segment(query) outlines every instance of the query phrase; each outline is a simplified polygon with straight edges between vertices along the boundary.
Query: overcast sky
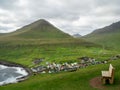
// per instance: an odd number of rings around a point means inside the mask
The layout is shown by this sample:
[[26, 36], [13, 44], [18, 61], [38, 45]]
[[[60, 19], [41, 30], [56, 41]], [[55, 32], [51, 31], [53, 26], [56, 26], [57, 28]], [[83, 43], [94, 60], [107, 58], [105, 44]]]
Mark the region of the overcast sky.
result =
[[35, 21], [39, 19], [45, 19], [47, 20], [59, 28], [63, 31], [67, 33], [72, 34], [78, 33], [82, 35], [83, 35], [87, 34], [96, 29], [99, 28], [103, 27], [112, 23], [116, 22], [120, 20], [120, 0], [0, 0], [0, 32], [10, 32], [15, 30], [19, 28]]

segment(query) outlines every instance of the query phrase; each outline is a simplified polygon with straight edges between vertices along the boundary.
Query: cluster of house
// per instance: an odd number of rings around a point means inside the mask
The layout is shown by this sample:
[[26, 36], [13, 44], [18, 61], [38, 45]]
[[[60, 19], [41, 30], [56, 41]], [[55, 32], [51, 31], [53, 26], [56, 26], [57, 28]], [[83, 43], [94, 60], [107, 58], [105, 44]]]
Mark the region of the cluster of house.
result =
[[30, 69], [35, 73], [54, 73], [64, 71], [71, 71], [69, 72], [75, 71], [79, 68], [84, 68], [91, 65], [100, 64], [104, 64], [108, 62], [110, 60], [116, 60], [120, 58], [120, 55], [115, 55], [117, 56], [112, 57], [107, 60], [103, 61], [97, 61], [93, 58], [88, 57], [84, 57], [78, 58], [80, 61], [81, 62], [67, 63], [68, 62], [62, 63], [63, 64], [52, 62], [54, 63], [49, 63], [47, 62], [45, 66], [41, 66], [43, 65], [32, 68]]
[[33, 68], [32, 69], [33, 72], [48, 73], [53, 73], [63, 71], [76, 71], [77, 69], [78, 67], [79, 69], [78, 63], [72, 63], [68, 64], [68, 63], [59, 64], [52, 62], [54, 63], [47, 63], [46, 66], [40, 66]]
[[68, 62], [62, 63], [63, 64], [52, 62], [54, 63], [49, 63], [47, 62], [45, 66], [41, 66], [43, 65], [32, 68], [30, 69], [35, 73], [54, 73], [62, 71], [72, 71], [70, 72], [75, 71], [79, 68], [83, 68], [90, 65], [98, 64], [101, 63], [97, 61], [93, 58], [85, 57], [80, 58], [81, 60], [81, 62], [67, 63]]

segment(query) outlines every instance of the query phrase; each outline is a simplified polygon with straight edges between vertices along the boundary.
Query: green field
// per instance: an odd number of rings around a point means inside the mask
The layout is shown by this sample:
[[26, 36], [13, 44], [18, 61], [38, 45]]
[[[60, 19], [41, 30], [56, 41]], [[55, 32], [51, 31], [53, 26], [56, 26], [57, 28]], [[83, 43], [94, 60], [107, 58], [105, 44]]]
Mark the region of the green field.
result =
[[[34, 39], [21, 39], [23, 40], [17, 39], [7, 39], [5, 40], [1, 39], [0, 50], [0, 59], [14, 62], [24, 65], [28, 67], [34, 67], [33, 60], [36, 58], [42, 58], [46, 59], [40, 64], [44, 64], [47, 62], [55, 62], [59, 63], [64, 62], [79, 62], [78, 58], [85, 56], [92, 57], [99, 61], [100, 60], [105, 60], [111, 57], [112, 56], [119, 54], [119, 51], [112, 49], [107, 47], [103, 49], [101, 45], [85, 42], [84, 40], [78, 39], [54, 39], [50, 40]], [[31, 76], [26, 80], [22, 82], [14, 84], [10, 84], [5, 86], [1, 86], [0, 89], [1, 90], [88, 90], [88, 89], [92, 90], [96, 90], [95, 88], [91, 87], [89, 81], [93, 78], [101, 75], [101, 70], [107, 69], [108, 68], [108, 64], [103, 65], [102, 63], [102, 65], [98, 65], [90, 66], [86, 68], [77, 70], [76, 72], [64, 72], [53, 74], [38, 74], [34, 76]], [[119, 68], [119, 60], [117, 61], [112, 61], [113, 65], [116, 69], [115, 82], [113, 85], [110, 85], [106, 86], [108, 90], [119, 90], [119, 77], [120, 73]]]
[[84, 40], [78, 39], [66, 39], [62, 40], [58, 39], [50, 40], [31, 40], [13, 40], [13, 39], [10, 41], [5, 41], [1, 40], [0, 51], [0, 59], [2, 60], [6, 60], [16, 62], [25, 65], [29, 67], [32, 67], [33, 65], [33, 60], [35, 60], [35, 58], [44, 58], [44, 61], [41, 63], [44, 64], [47, 62], [55, 62], [59, 63], [64, 62], [70, 62], [68, 61], [75, 62], [80, 60], [76, 59], [84, 56], [96, 58], [98, 60], [105, 60], [112, 56], [113, 56], [119, 53], [118, 51], [114, 50], [110, 50], [109, 48], [103, 49], [102, 46], [91, 43], [85, 42]]
[[[98, 61], [103, 61], [107, 60], [116, 55], [120, 54], [119, 48], [120, 46], [119, 37], [119, 33], [111, 34], [109, 34], [106, 39], [106, 34], [101, 36], [89, 37], [86, 40], [82, 39], [76, 39], [69, 35], [65, 33], [64, 33], [52, 25], [48, 22], [44, 20], [39, 20], [16, 31], [11, 33], [5, 34], [0, 34], [0, 60], [10, 61], [16, 63], [21, 64], [29, 68], [33, 67], [37, 67], [36, 66], [33, 62], [36, 58], [44, 58], [43, 62], [38, 65], [46, 65], [46, 62], [50, 62], [50, 63], [54, 62], [58, 63], [71, 62], [79, 62], [81, 61], [77, 59], [83, 57], [88, 57], [95, 58], [97, 62]], [[104, 90], [120, 90], [120, 59], [117, 60], [111, 61], [106, 64], [101, 64], [89, 66], [85, 68], [81, 68], [74, 72], [63, 72], [48, 74], [49, 73], [43, 74], [32, 75], [26, 80], [18, 83], [5, 85], [6, 86], [0, 86], [0, 90], [98, 90], [98, 88], [95, 88], [90, 85], [90, 80], [96, 77], [101, 76], [101, 70], [107, 70], [110, 62], [115, 68], [115, 81], [113, 85], [103, 85], [106, 87], [101, 89]]]

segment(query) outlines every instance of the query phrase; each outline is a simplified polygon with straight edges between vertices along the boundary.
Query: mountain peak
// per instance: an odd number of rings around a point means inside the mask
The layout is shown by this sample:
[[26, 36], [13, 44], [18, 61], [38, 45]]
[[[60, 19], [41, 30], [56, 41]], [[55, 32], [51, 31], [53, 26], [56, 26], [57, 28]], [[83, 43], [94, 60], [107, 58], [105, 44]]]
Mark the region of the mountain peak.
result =
[[49, 24], [51, 23], [44, 19], [40, 19], [30, 24], [31, 25], [36, 25], [34, 26], [38, 25], [45, 26], [50, 25], [54, 26], [51, 24]]
[[78, 38], [82, 36], [78, 33], [77, 33], [73, 35], [74, 38]]
[[36, 38], [40, 38], [38, 39], [43, 38], [41, 39], [46, 38], [44, 39], [48, 38], [50, 39], [50, 38], [54, 39], [52, 38], [71, 38], [71, 36], [63, 32], [53, 25], [44, 19], [40, 19], [40, 20], [34, 22], [21, 28], [20, 29], [15, 31], [16, 32], [12, 32], [9, 36], [21, 38], [33, 38], [31, 39]]
[[47, 21], [48, 20], [42, 19], [39, 20], [35, 22], [37, 22], [46, 24], [47, 23], [51, 24]]

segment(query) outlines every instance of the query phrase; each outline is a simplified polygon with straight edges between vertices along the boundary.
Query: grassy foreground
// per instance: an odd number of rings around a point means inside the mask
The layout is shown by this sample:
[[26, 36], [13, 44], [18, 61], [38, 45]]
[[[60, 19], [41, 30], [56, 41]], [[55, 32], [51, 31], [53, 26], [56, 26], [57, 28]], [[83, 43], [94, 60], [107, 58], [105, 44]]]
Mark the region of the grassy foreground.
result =
[[[100, 64], [102, 65], [98, 65], [90, 66], [89, 67], [82, 69], [77, 70], [79, 71], [73, 72], [68, 72], [53, 74], [42, 74], [42, 75], [40, 74], [35, 76], [31, 76], [29, 79], [19, 83], [9, 85], [5, 86], [1, 86], [0, 89], [1, 90], [98, 90], [98, 89], [91, 87], [89, 81], [93, 78], [101, 75], [101, 70], [107, 70], [109, 64]], [[115, 83], [112, 85], [107, 85], [105, 89], [101, 89], [104, 90], [119, 90], [120, 88], [120, 76], [119, 78], [120, 74], [120, 62], [118, 59], [117, 61], [113, 61], [111, 62], [115, 68]]]

